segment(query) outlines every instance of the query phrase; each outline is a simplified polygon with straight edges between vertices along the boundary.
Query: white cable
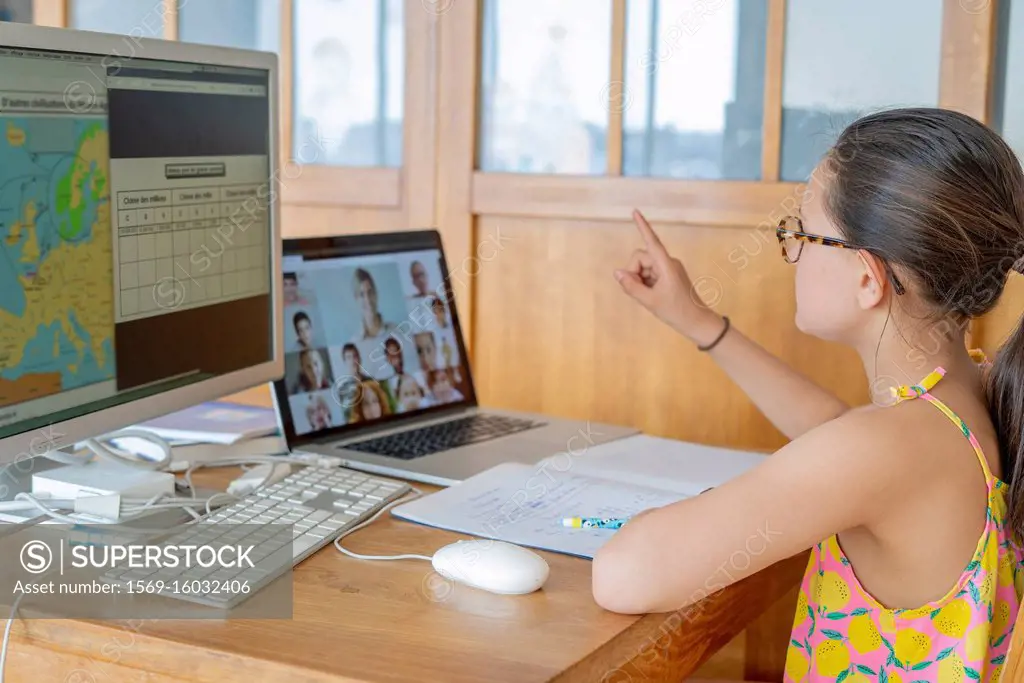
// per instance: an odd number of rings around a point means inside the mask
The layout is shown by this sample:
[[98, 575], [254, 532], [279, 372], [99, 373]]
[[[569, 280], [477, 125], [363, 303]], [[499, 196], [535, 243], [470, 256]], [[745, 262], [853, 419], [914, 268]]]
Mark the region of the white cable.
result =
[[[227, 494], [219, 494], [203, 499], [186, 499], [168, 498], [166, 494], [160, 494], [148, 499], [122, 499], [119, 520], [123, 522], [138, 518], [152, 510], [171, 509], [182, 509], [195, 519], [202, 518], [191, 507], [205, 507], [209, 514], [210, 505], [214, 498]], [[83, 524], [83, 520], [61, 513], [59, 509], [74, 510], [75, 501], [67, 499], [41, 499], [30, 493], [23, 492], [16, 495], [14, 503], [0, 502], [0, 511], [35, 509], [56, 520], [73, 525]]]
[[[0, 501], [0, 512], [12, 512], [28, 510], [39, 510], [38, 504], [25, 500]], [[52, 508], [73, 510], [74, 503], [74, 499], [51, 499], [47, 498], [39, 499], [36, 500], [45, 500], [48, 505]]]
[[211, 504], [213, 500], [219, 497], [226, 497], [230, 498], [234, 500], [239, 500], [241, 499], [229, 493], [216, 493], [211, 496], [206, 502], [205, 509], [207, 515], [212, 514], [211, 508]]
[[[89, 463], [95, 457], [126, 466], [150, 470], [162, 471], [170, 465], [172, 460], [171, 446], [162, 438], [146, 430], [129, 428], [102, 437], [83, 440], [81, 445], [90, 451], [92, 455], [83, 457], [56, 451], [46, 452], [45, 457], [63, 464], [81, 466]], [[138, 453], [134, 453], [114, 447], [109, 443], [118, 439], [137, 439], [145, 441], [156, 446], [161, 456], [155, 460]]]
[[24, 491], [15, 495], [15, 500], [23, 500], [30, 503], [44, 514], [56, 520], [72, 525], [79, 524], [79, 521], [67, 515], [61, 513], [49, 507], [33, 495]]
[[406, 554], [391, 556], [370, 556], [358, 554], [343, 548], [340, 543], [341, 539], [373, 523], [376, 519], [396, 505], [414, 500], [424, 495], [422, 491], [412, 486], [411, 495], [407, 495], [388, 504], [367, 520], [344, 532], [334, 540], [335, 547], [342, 553], [355, 559], [370, 560], [390, 560], [417, 559], [432, 562], [432, 557], [413, 554]]
[[308, 465], [308, 463], [297, 459], [292, 459], [287, 456], [250, 456], [250, 457], [226, 459], [206, 462], [202, 461], [190, 464], [184, 472], [182, 479], [195, 496], [195, 489], [192, 483], [192, 475], [197, 469], [233, 466], [242, 466], [250, 464], [278, 464], [282, 463]]
[[[162, 471], [170, 465], [172, 460], [172, 450], [167, 441], [153, 433], [142, 429], [125, 429], [105, 436], [100, 439], [87, 439], [82, 443], [97, 456], [121, 464], [149, 470]], [[130, 453], [113, 447], [108, 444], [112, 439], [136, 438], [150, 443], [158, 447], [161, 453], [161, 457], [155, 460], [142, 456], [137, 453]]]
[[14, 601], [4, 632], [2, 646], [0, 649], [0, 683], [4, 682], [5, 667], [8, 648], [12, 627], [17, 614], [18, 607], [25, 594], [21, 592]]

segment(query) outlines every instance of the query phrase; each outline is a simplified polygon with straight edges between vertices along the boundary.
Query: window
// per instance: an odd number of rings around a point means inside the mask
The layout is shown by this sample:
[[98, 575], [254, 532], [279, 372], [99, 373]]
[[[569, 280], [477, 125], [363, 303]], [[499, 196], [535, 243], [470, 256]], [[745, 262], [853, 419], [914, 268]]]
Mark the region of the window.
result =
[[403, 0], [294, 0], [294, 108], [293, 153], [299, 155], [312, 138], [326, 151], [320, 161], [333, 165], [360, 166], [397, 166], [401, 165], [404, 71]]
[[278, 52], [280, 40], [280, 0], [207, 0], [188, 2], [180, 7], [178, 18], [178, 36], [182, 41], [238, 48]]
[[997, 54], [996, 73], [997, 84], [994, 90], [993, 117], [993, 125], [1020, 156], [1024, 156], [1024, 94], [1019, 87], [1011, 87], [1011, 84], [1019, 84], [1024, 73], [1024, 6], [1019, 2], [1005, 0], [999, 4], [999, 41]]
[[479, 168], [489, 171], [578, 174], [603, 174], [606, 169], [608, 117], [611, 14], [611, 0], [485, 0], [482, 43]]
[[32, 23], [32, 4], [33, 0], [0, 0], [0, 21], [27, 23]]
[[722, 0], [710, 3], [695, 3], [691, 0], [630, 0], [628, 5], [623, 106], [623, 172], [627, 175], [657, 176], [694, 179], [759, 179], [761, 174], [767, 10], [766, 0]]
[[163, 3], [158, 0], [73, 0], [70, 4], [70, 24], [73, 28], [115, 33], [120, 33], [138, 37], [162, 38], [164, 30]]
[[822, 3], [818, 0], [787, 0], [784, 60], [781, 171], [782, 180], [800, 182], [807, 179], [820, 159], [845, 126], [860, 116], [875, 110], [900, 106], [936, 106], [938, 102], [943, 3], [932, 0], [861, 0], [855, 3], [837, 2]]

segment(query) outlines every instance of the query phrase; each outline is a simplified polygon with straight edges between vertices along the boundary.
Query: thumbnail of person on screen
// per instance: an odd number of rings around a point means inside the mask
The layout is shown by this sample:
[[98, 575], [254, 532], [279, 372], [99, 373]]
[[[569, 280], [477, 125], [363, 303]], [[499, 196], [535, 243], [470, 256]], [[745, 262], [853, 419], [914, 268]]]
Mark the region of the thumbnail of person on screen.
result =
[[402, 375], [404, 372], [404, 358], [402, 354], [402, 348], [400, 342], [394, 337], [389, 337], [385, 342], [384, 347], [385, 353], [385, 357], [393, 372], [395, 377]]
[[351, 342], [346, 344], [342, 347], [341, 354], [342, 365], [346, 376], [355, 378], [361, 381], [372, 378], [363, 370], [361, 355], [357, 346]]
[[366, 380], [359, 383], [359, 397], [349, 409], [348, 423], [353, 424], [373, 421], [392, 414], [391, 407], [382, 387], [375, 380]]
[[299, 288], [298, 279], [296, 274], [292, 272], [288, 272], [283, 274], [283, 293], [284, 303], [286, 306], [301, 305], [309, 305], [310, 301], [306, 296]]
[[418, 333], [413, 335], [414, 342], [421, 373], [426, 373], [438, 368], [438, 356], [435, 336], [432, 331]]
[[378, 293], [376, 285], [370, 273], [362, 268], [357, 268], [353, 277], [353, 294], [360, 308], [362, 317], [362, 331], [353, 336], [353, 341], [373, 340], [382, 335], [393, 332], [396, 328], [396, 324], [384, 320], [378, 308]]
[[454, 387], [448, 370], [440, 369], [435, 369], [427, 373], [427, 379], [429, 388], [435, 404], [443, 404], [462, 401], [465, 399], [464, 395]]
[[456, 382], [460, 382], [458, 366], [459, 362], [454, 331], [445, 306], [441, 299], [435, 296], [428, 299], [428, 305], [433, 315], [433, 322], [437, 329], [435, 342], [440, 346], [441, 358], [443, 363], [442, 367], [454, 368]]
[[442, 329], [446, 329], [450, 327], [450, 323], [448, 319], [447, 312], [443, 303], [439, 297], [433, 296], [429, 301], [429, 305], [437, 326]]
[[296, 335], [296, 345], [299, 350], [311, 349], [313, 345], [312, 341], [313, 337], [313, 333], [312, 322], [308, 314], [303, 311], [299, 311], [293, 317], [293, 325]]
[[418, 377], [422, 383], [428, 385], [427, 373], [436, 369], [446, 369], [450, 371], [452, 381], [457, 385], [461, 385], [463, 380], [459, 365], [454, 357], [456, 349], [448, 335], [441, 333], [442, 341], [441, 353], [439, 358], [436, 335], [432, 330], [413, 335], [421, 371]]
[[414, 411], [434, 405], [433, 401], [426, 393], [423, 388], [412, 375], [406, 374], [402, 374], [396, 378], [397, 388], [397, 407], [396, 412], [401, 413]]
[[426, 297], [430, 294], [429, 289], [429, 279], [427, 271], [424, 265], [419, 261], [413, 261], [410, 267], [410, 276], [415, 292], [409, 297], [413, 299], [421, 299]]
[[318, 431], [332, 427], [332, 419], [329, 407], [322, 395], [312, 395], [306, 409], [306, 416], [312, 431]]
[[343, 371], [337, 385], [337, 395], [341, 406], [348, 408], [355, 405], [361, 394], [361, 383], [372, 378], [362, 369], [361, 355], [356, 345], [352, 343], [346, 343], [341, 349], [341, 358]]
[[320, 350], [314, 349], [305, 349], [300, 354], [300, 362], [299, 375], [297, 379], [295, 393], [311, 392], [330, 388], [331, 382], [327, 364]]
[[[399, 407], [399, 382], [405, 371], [401, 345], [395, 337], [389, 337], [384, 344], [384, 353], [388, 367], [381, 367], [378, 377], [387, 376], [381, 382], [383, 388], [388, 396], [392, 408], [397, 412]], [[390, 376], [385, 375], [390, 371]]]

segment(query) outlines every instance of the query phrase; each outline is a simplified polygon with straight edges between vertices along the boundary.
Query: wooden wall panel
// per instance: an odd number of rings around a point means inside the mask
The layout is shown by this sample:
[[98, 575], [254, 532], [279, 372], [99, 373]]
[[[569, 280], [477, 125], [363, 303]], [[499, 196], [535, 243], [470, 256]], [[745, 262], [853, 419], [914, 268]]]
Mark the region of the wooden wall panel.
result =
[[[436, 188], [435, 221], [443, 236], [447, 256], [450, 264], [462, 264], [474, 259], [474, 219], [471, 207], [473, 175], [476, 157], [480, 4], [474, 1], [423, 3], [424, 9], [429, 5], [441, 13], [438, 20], [438, 83], [439, 111], [436, 129], [435, 183]], [[475, 340], [473, 276], [453, 280], [452, 290], [458, 305], [463, 328], [466, 332], [466, 346], [470, 360], [474, 358]], [[453, 270], [460, 266], [450, 265]]]
[[975, 324], [975, 340], [977, 345], [981, 346], [989, 355], [993, 355], [1009, 334], [1013, 331], [1024, 312], [1024, 276], [1012, 272], [998, 306], [990, 313]]
[[[474, 366], [483, 404], [632, 425], [654, 435], [746, 448], [776, 448], [786, 441], [711, 360], [632, 301], [621, 290], [612, 273], [640, 243], [632, 222], [587, 222], [486, 216], [478, 219], [478, 245], [500, 233], [504, 247], [489, 261], [481, 263], [475, 289], [477, 347]], [[851, 351], [802, 335], [794, 326], [793, 270], [780, 259], [774, 237], [751, 229], [705, 228], [657, 225], [668, 248], [687, 263], [695, 283], [707, 297], [718, 299], [717, 310], [729, 315], [735, 325], [792, 364], [811, 357], [813, 363], [800, 369], [852, 401], [866, 400], [866, 384], [859, 358]]]
[[281, 208], [282, 231], [284, 238], [405, 230], [406, 226], [404, 212], [398, 209], [391, 210], [367, 208], [333, 207], [314, 205], [283, 204]]
[[944, 0], [940, 94], [940, 106], [958, 110], [985, 122], [989, 122], [990, 89], [993, 76], [993, 62], [996, 34], [997, 3], [990, 0]]

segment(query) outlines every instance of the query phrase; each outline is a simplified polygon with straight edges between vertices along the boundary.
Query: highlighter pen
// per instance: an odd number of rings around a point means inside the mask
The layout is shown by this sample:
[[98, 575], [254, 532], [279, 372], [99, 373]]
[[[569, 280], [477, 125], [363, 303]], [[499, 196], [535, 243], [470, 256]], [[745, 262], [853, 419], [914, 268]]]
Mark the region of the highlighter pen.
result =
[[603, 518], [581, 517], [564, 518], [561, 524], [565, 527], [574, 528], [582, 528], [619, 529], [629, 520], [625, 518]]

